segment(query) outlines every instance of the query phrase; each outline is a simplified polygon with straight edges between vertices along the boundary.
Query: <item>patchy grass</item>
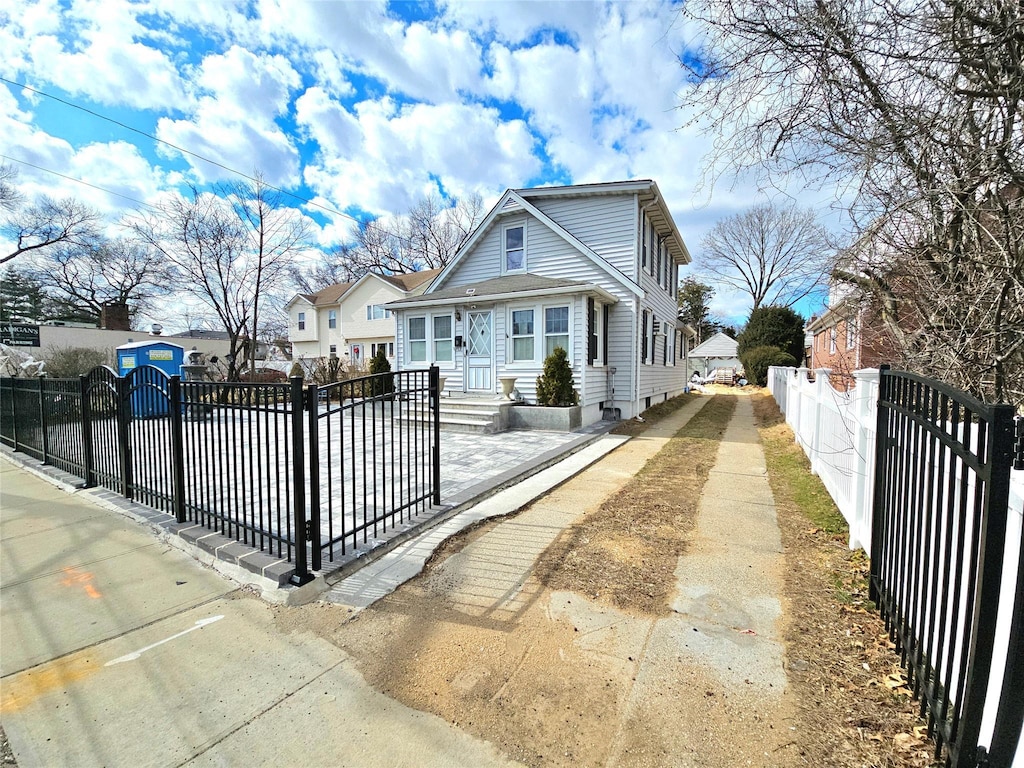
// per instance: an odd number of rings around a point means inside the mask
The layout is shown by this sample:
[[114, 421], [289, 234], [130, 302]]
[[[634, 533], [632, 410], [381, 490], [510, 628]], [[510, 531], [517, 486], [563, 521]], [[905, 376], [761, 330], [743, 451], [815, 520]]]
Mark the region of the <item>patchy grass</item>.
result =
[[634, 436], [642, 433], [652, 424], [670, 415], [687, 403], [699, 396], [693, 393], [685, 393], [654, 405], [642, 413], [643, 422], [636, 419], [630, 419], [623, 421], [611, 430], [613, 434], [621, 434]]
[[912, 700], [899, 661], [882, 621], [868, 597], [869, 562], [863, 550], [849, 551], [847, 525], [818, 478], [811, 474], [809, 464], [771, 396], [766, 391], [752, 395], [787, 559], [786, 589], [789, 605], [786, 639], [787, 672], [800, 706], [793, 737], [805, 765], [838, 768], [921, 768], [937, 765], [917, 712], [919, 705]]
[[[700, 495], [717, 455], [717, 447], [736, 406], [736, 396], [718, 395], [705, 405], [627, 484], [595, 511], [564, 532], [542, 557], [536, 572], [542, 583], [553, 589], [570, 590], [611, 604], [621, 609], [648, 615], [667, 615], [676, 584], [675, 569], [695, 524]], [[660, 405], [671, 407], [673, 400]]]

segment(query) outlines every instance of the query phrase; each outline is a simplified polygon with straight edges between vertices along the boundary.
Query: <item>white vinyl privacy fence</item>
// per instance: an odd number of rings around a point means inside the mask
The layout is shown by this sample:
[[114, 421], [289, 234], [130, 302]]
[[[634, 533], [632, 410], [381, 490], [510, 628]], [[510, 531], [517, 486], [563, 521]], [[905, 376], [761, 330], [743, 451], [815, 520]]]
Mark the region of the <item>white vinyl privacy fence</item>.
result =
[[[774, 367], [769, 370], [768, 386], [811, 464], [849, 525], [849, 547], [865, 549], [872, 558], [873, 586], [877, 588], [875, 560], [892, 559], [894, 541], [899, 563], [887, 573], [907, 606], [881, 604], [882, 614], [899, 614], [898, 628], [903, 634], [903, 655], [919, 662], [925, 698], [938, 688], [945, 703], [939, 712], [930, 706], [930, 723], [946, 735], [952, 765], [975, 765], [974, 759], [992, 759], [984, 765], [1024, 765], [1024, 745], [1019, 744], [1024, 658], [1021, 564], [1024, 533], [1024, 471], [1010, 470], [1005, 532], [994, 553], [982, 549], [983, 559], [995, 554], [999, 602], [995, 622], [984, 638], [965, 635], [974, 615], [968, 603], [959, 604], [957, 595], [972, 594], [977, 583], [973, 568], [951, 567], [950, 551], [955, 547], [976, 548], [984, 528], [977, 513], [964, 514], [970, 499], [981, 500], [985, 486], [979, 486], [969, 463], [953, 463], [950, 451], [929, 449], [909, 438], [931, 433], [933, 438], [962, 444], [968, 454], [986, 454], [985, 446], [978, 444], [979, 422], [950, 407], [950, 400], [938, 391], [928, 399], [916, 399], [913, 381], [905, 404], [895, 404], [891, 389], [884, 390], [886, 407], [914, 419], [914, 413], [951, 413], [952, 419], [933, 418], [930, 426], [898, 431], [911, 445], [905, 455], [920, 467], [908, 473], [905, 464], [885, 468], [878, 482], [896, 505], [906, 507], [906, 523], [923, 531], [904, 539], [895, 538], [893, 517], [872, 536], [880, 372], [874, 369], [855, 372], [856, 385], [849, 393], [832, 388], [827, 370], [817, 371], [812, 382], [807, 369]], [[965, 686], [977, 646], [991, 648], [990, 674], [980, 685], [988, 694], [974, 697], [984, 702], [981, 712], [968, 704]], [[978, 718], [969, 747], [958, 742], [958, 716]], [[959, 649], [945, 657], [935, 647]], [[947, 703], [959, 714], [947, 720]], [[904, 480], [891, 482], [893, 473], [903, 472]], [[892, 448], [892, 428], [888, 427], [887, 445]], [[951, 511], [957, 506], [962, 511], [958, 518]], [[947, 498], [957, 488], [958, 499]]]

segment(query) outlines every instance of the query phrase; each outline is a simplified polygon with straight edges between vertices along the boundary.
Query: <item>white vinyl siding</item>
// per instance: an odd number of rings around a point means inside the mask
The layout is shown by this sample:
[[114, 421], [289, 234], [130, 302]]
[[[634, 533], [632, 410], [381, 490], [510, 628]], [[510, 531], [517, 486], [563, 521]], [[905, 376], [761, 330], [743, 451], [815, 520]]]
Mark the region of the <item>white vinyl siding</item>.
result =
[[536, 207], [625, 275], [632, 277], [635, 273], [634, 260], [636, 253], [636, 228], [635, 219], [636, 197], [632, 193], [581, 198], [539, 198], [530, 202]]

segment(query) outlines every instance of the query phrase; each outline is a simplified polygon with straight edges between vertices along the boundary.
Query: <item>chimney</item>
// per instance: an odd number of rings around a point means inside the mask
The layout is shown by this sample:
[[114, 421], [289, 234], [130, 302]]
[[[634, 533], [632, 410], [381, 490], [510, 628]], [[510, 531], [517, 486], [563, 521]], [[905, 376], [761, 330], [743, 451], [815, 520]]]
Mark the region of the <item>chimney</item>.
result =
[[131, 330], [130, 325], [129, 309], [127, 304], [123, 303], [104, 303], [101, 308], [100, 325], [101, 329], [126, 331]]

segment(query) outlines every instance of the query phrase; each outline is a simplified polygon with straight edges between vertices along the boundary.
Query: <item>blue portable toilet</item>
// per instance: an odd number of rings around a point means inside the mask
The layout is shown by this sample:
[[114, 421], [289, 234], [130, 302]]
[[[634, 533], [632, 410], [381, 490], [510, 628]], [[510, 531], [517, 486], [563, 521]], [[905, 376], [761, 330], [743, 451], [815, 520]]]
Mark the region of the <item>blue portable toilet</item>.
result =
[[[121, 376], [126, 376], [134, 370], [144, 366], [150, 366], [163, 372], [167, 377], [180, 374], [185, 352], [182, 346], [162, 341], [146, 340], [122, 345], [116, 348], [118, 372]], [[133, 414], [137, 417], [165, 415], [168, 411], [166, 377], [150, 372], [156, 375], [137, 374], [131, 378], [134, 390], [131, 396]], [[162, 392], [155, 391], [158, 387]]]

